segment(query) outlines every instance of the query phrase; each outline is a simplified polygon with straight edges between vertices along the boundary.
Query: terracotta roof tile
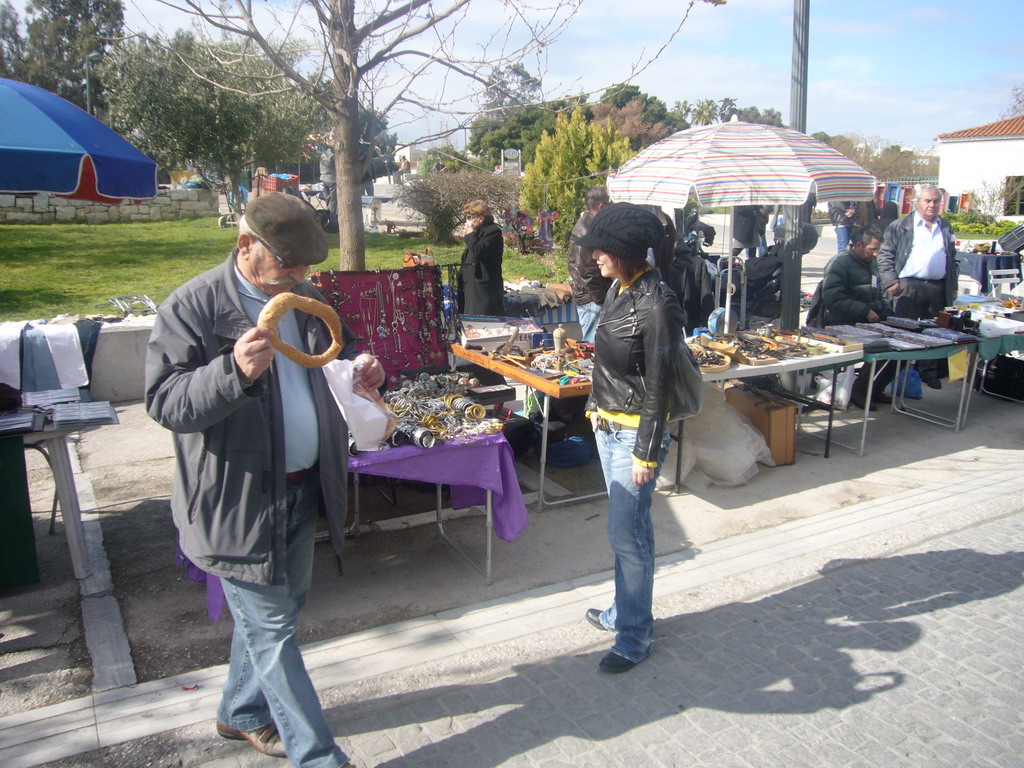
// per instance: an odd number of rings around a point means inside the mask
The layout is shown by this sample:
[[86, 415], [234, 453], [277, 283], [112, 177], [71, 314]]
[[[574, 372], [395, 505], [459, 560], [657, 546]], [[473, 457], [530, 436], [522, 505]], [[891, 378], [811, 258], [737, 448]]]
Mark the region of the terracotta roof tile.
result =
[[992, 137], [1009, 137], [1013, 136], [1024, 137], [1024, 114], [993, 122], [976, 127], [941, 134], [935, 138], [941, 140]]

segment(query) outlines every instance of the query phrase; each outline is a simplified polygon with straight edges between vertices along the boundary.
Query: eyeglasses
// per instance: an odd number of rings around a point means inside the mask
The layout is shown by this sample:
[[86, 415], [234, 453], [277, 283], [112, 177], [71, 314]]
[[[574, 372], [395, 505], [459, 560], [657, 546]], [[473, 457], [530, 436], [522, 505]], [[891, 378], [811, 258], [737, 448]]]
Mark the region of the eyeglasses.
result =
[[308, 265], [288, 265], [270, 246], [262, 237], [254, 233], [250, 233], [255, 240], [260, 243], [263, 247], [277, 262], [279, 267], [284, 270], [293, 271], [302, 267], [305, 276], [310, 275], [311, 269]]

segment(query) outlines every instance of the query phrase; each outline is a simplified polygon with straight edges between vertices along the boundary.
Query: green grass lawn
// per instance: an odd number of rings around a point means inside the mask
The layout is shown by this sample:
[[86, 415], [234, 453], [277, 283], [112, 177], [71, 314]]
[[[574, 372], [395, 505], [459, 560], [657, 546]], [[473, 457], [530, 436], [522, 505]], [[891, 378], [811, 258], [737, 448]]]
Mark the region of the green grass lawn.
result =
[[[61, 314], [117, 314], [117, 309], [106, 300], [114, 296], [146, 294], [158, 305], [177, 285], [223, 261], [233, 248], [237, 230], [219, 228], [215, 218], [184, 221], [143, 223], [20, 225], [0, 225], [0, 320], [50, 319]], [[438, 264], [458, 263], [462, 246], [433, 247], [420, 238], [402, 238], [381, 234], [367, 234], [366, 268], [400, 268], [406, 250], [421, 252], [430, 247]], [[506, 248], [504, 266], [505, 279], [516, 279], [521, 276], [545, 282], [563, 281], [567, 271], [562, 253], [523, 256]], [[322, 268], [336, 268], [339, 262], [339, 250], [335, 245]]]

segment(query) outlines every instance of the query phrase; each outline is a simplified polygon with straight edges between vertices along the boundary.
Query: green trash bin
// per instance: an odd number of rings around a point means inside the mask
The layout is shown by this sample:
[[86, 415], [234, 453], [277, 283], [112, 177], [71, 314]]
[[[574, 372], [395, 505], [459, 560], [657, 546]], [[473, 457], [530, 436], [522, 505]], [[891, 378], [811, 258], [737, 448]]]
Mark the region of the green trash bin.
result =
[[40, 581], [37, 560], [22, 436], [0, 437], [0, 487], [3, 498], [0, 504], [0, 590], [34, 584]]

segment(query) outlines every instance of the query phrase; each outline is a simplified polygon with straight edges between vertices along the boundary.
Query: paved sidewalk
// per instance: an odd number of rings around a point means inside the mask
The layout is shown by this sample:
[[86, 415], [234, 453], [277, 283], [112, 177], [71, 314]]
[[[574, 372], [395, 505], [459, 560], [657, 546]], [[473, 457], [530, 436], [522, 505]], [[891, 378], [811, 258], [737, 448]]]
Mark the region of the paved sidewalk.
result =
[[[707, 544], [704, 548], [659, 558], [656, 586], [656, 651], [648, 661], [624, 676], [605, 676], [595, 668], [611, 640], [581, 620], [585, 608], [605, 604], [611, 592], [610, 573], [601, 574], [306, 646], [305, 655], [334, 731], [359, 768], [534, 766], [765, 766], [1024, 766], [1023, 678], [1024, 618], [1018, 589], [1024, 581], [1024, 462], [934, 484]], [[258, 768], [272, 763], [245, 746], [217, 740], [210, 717], [225, 670], [220, 666], [23, 714], [0, 733], [0, 762], [9, 768], [34, 765], [64, 755], [52, 767], [199, 766], [206, 768]], [[20, 738], [21, 748], [3, 749]]]
[[[514, 766], [873, 766], [1024, 766], [1024, 730], [1022, 726], [1024, 622], [1019, 592], [1024, 568], [1024, 516], [1017, 514], [878, 560], [835, 560], [819, 578], [760, 599], [665, 617], [658, 625], [656, 654], [626, 677], [602, 676], [594, 667], [603, 650], [586, 648], [519, 665], [510, 677], [434, 687], [422, 700], [396, 697], [394, 707], [342, 726], [360, 765], [399, 768]], [[207, 767], [233, 765], [231, 757]]]
[[[597, 673], [596, 664], [607, 644], [595, 629], [586, 645], [562, 648], [548, 656], [531, 645], [559, 644], [556, 637], [536, 637], [515, 649], [525, 657], [507, 676], [448, 684], [443, 679], [415, 695], [394, 695], [369, 704], [376, 711], [354, 720], [335, 717], [335, 727], [360, 767], [399, 768], [518, 766], [787, 766], [1024, 766], [1024, 615], [1019, 589], [1024, 580], [1024, 519], [1017, 496], [1017, 512], [878, 559], [836, 558], [811, 580], [748, 602], [731, 602], [688, 612], [688, 596], [660, 603], [656, 653], [628, 675], [613, 677]], [[264, 765], [244, 754], [206, 763], [206, 768]]]

